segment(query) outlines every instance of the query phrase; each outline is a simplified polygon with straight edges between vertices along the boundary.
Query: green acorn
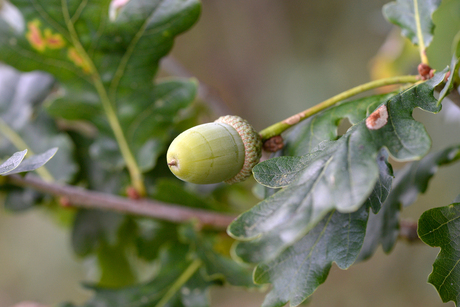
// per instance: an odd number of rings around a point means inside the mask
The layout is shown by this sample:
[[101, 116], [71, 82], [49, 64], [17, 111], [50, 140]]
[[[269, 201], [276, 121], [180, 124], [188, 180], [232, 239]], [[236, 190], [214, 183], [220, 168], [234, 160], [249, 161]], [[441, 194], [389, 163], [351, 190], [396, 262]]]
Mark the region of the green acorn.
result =
[[231, 184], [243, 181], [251, 175], [252, 169], [259, 161], [261, 156], [262, 144], [261, 138], [254, 128], [245, 120], [237, 116], [231, 116], [227, 115], [219, 118], [214, 122], [201, 125], [192, 128], [185, 131], [175, 138], [168, 149], [167, 156], [167, 162], [170, 169], [176, 177], [185, 181], [198, 184], [206, 184], [224, 182]]

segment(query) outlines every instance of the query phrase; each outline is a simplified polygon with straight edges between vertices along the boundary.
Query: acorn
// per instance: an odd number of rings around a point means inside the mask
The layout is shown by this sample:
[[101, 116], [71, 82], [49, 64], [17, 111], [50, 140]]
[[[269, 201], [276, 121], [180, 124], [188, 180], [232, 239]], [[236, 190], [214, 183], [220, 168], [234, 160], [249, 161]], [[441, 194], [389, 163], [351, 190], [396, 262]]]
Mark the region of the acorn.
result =
[[175, 138], [168, 149], [167, 156], [167, 164], [174, 175], [180, 179], [189, 182], [199, 184], [208, 184], [221, 182], [225, 182], [231, 184], [243, 181], [251, 175], [253, 167], [259, 162], [262, 151], [262, 142], [260, 137], [256, 130], [245, 120], [237, 116], [232, 116], [228, 115], [219, 118], [214, 122], [196, 126], [185, 131]]

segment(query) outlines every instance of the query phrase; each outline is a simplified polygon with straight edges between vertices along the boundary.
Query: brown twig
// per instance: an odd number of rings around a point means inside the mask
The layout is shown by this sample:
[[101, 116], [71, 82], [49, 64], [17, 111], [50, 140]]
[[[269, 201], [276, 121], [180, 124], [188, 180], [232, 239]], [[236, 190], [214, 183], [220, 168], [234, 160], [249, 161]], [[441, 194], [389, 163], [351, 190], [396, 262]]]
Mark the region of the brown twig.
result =
[[[47, 182], [31, 174], [24, 177], [17, 175], [6, 176], [7, 182], [14, 185], [32, 188], [38, 191], [60, 197], [61, 202], [65, 198], [65, 206], [116, 211], [123, 213], [137, 215], [146, 216], [173, 222], [185, 222], [191, 220], [197, 220], [201, 226], [210, 226], [215, 228], [224, 229], [236, 218], [236, 216], [182, 206], [175, 204], [166, 203], [154, 200], [142, 199], [136, 200], [99, 192], [88, 190], [78, 187]], [[405, 220], [401, 220], [399, 238], [411, 242], [421, 242], [417, 234], [417, 223]]]
[[46, 182], [30, 174], [24, 177], [17, 175], [11, 175], [6, 177], [8, 182], [14, 185], [33, 188], [38, 191], [61, 197], [65, 197], [71, 207], [77, 207], [116, 211], [129, 214], [146, 216], [174, 222], [183, 222], [191, 220], [196, 220], [203, 226], [210, 226], [215, 228], [224, 229], [232, 222], [235, 216], [198, 209], [181, 206], [174, 204], [170, 204], [154, 200], [149, 200], [145, 199], [135, 200], [109, 194], [87, 190], [82, 188], [54, 183]]

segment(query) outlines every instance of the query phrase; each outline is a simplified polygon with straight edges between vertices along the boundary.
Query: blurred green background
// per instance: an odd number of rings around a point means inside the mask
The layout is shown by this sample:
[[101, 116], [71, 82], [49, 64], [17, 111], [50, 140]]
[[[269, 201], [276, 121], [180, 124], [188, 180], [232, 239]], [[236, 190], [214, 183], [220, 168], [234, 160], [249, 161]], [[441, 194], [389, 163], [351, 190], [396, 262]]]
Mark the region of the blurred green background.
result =
[[[375, 69], [375, 56], [385, 41], [391, 57], [401, 46], [399, 38], [386, 39], [393, 28], [382, 16], [381, 7], [388, 1], [374, 0], [327, 0], [323, 1], [277, 0], [204, 0], [202, 16], [196, 26], [177, 40], [172, 54], [192, 74], [218, 92], [231, 111], [249, 120], [258, 130], [318, 103], [342, 91], [370, 80], [371, 76], [384, 73]], [[80, 281], [94, 280], [96, 272], [90, 270], [92, 259], [78, 260], [71, 251], [69, 231], [57, 225], [48, 214], [39, 209], [16, 215], [0, 210], [0, 307], [6, 307], [25, 300], [36, 301], [45, 304], [53, 304], [68, 300], [82, 303], [91, 295], [80, 287]], [[389, 256], [379, 251], [372, 259], [343, 271], [333, 266], [328, 279], [313, 296], [310, 306], [375, 306], [453, 306], [453, 303], [443, 304], [434, 288], [426, 282], [438, 250], [419, 243], [410, 245], [401, 241]], [[432, 182], [426, 195], [421, 196], [416, 203], [403, 212], [404, 217], [416, 221], [422, 212], [430, 207], [448, 205], [460, 191], [460, 165], [442, 169]], [[437, 29], [445, 35], [436, 39], [428, 53], [435, 69], [443, 69], [450, 61], [450, 41], [460, 27], [460, 0], [444, 0], [442, 10], [435, 17], [439, 24]], [[438, 116], [417, 111], [413, 115], [425, 124], [432, 138], [434, 151], [460, 142], [460, 110], [446, 102], [443, 110]], [[263, 300], [263, 293], [249, 292], [234, 288], [216, 289], [212, 292], [212, 306], [259, 306]], [[416, 62], [410, 50], [400, 61], [399, 67], [408, 66], [413, 70], [403, 73], [415, 73]]]

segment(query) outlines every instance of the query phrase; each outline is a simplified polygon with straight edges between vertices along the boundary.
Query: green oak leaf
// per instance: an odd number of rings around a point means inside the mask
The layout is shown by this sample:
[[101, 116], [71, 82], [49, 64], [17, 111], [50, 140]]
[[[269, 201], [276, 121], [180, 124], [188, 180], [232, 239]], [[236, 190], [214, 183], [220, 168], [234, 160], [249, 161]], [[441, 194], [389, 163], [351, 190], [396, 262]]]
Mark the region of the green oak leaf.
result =
[[[338, 136], [338, 128], [342, 120], [346, 119], [353, 125], [358, 123], [372, 112], [374, 108], [386, 101], [395, 94], [390, 92], [390, 94], [370, 96], [355, 100], [344, 102], [326, 110], [315, 116], [309, 118], [294, 126], [284, 138], [284, 149], [276, 154], [277, 157], [280, 153], [285, 157], [281, 159], [274, 164], [258, 164], [257, 174], [253, 174], [259, 181], [263, 179], [258, 177], [265, 176], [264, 181], [271, 181], [266, 185], [282, 187], [285, 186], [296, 177], [297, 172], [286, 170], [279, 171], [277, 168], [287, 167], [288, 163], [282, 163], [292, 158], [292, 162], [289, 165], [300, 163], [300, 156], [308, 154], [320, 143], [327, 140], [335, 140]], [[273, 194], [274, 189], [265, 188], [268, 196]], [[269, 169], [271, 165], [274, 169]]]
[[385, 102], [390, 98], [396, 94], [394, 93], [380, 95], [375, 95], [341, 103], [324, 111], [317, 115], [307, 119], [293, 127], [285, 137], [285, 145], [283, 152], [283, 156], [300, 156], [308, 154], [322, 142], [327, 140], [331, 141], [337, 139], [338, 135], [338, 128], [341, 120], [346, 118], [353, 125], [357, 124], [369, 115], [378, 106]]
[[229, 239], [227, 236], [216, 235], [211, 233], [201, 233], [196, 231], [192, 225], [183, 225], [180, 230], [183, 240], [193, 246], [196, 254], [201, 260], [205, 269], [205, 273], [208, 280], [218, 280], [222, 282], [227, 282], [232, 285], [236, 286], [253, 287], [255, 286], [252, 280], [252, 273], [251, 269], [234, 261], [229, 257], [229, 253], [226, 255], [218, 251], [219, 249], [215, 247]]
[[[293, 241], [289, 240], [282, 240], [286, 238], [280, 237], [275, 231], [265, 233], [256, 239], [248, 241], [241, 241], [237, 243], [234, 249], [236, 255], [242, 260], [246, 262], [255, 263], [266, 261], [274, 258], [286, 248], [291, 245]], [[391, 187], [392, 179], [392, 170], [391, 165], [387, 162], [388, 156], [385, 150], [381, 150], [377, 159], [377, 163], [379, 167], [379, 178], [372, 192], [367, 199], [364, 206], [368, 209], [371, 208], [374, 212], [378, 211], [388, 195]], [[364, 222], [364, 228], [356, 229], [352, 230], [354, 234], [358, 234], [364, 238], [364, 233], [366, 229], [366, 225]], [[350, 218], [350, 214], [338, 214], [346, 219]], [[308, 233], [304, 234], [304, 238], [311, 236], [312, 229]], [[322, 265], [318, 264], [317, 267], [327, 269]], [[329, 241], [325, 240], [322, 244], [329, 244]], [[336, 247], [336, 245], [328, 247], [328, 249], [332, 249]], [[359, 248], [358, 251], [353, 251], [357, 255]], [[297, 234], [302, 236], [302, 233]], [[325, 274], [327, 275], [327, 270]]]
[[73, 248], [75, 253], [80, 256], [86, 256], [91, 253], [95, 253], [102, 243], [101, 242], [111, 245], [116, 245], [118, 238], [118, 232], [125, 220], [124, 216], [114, 212], [108, 212], [96, 210], [80, 210], [76, 215], [72, 231], [72, 237], [71, 239]]
[[180, 300], [184, 307], [206, 307], [210, 306], [210, 287], [216, 283], [212, 281], [209, 281], [201, 272], [197, 272], [189, 279], [181, 289], [180, 294]]
[[[199, 270], [197, 270], [196, 261], [188, 260], [187, 255], [190, 253], [189, 246], [182, 244], [175, 244], [163, 248], [160, 254], [157, 274], [149, 281], [144, 283], [117, 289], [112, 289], [92, 286], [87, 288], [94, 290], [96, 294], [87, 302], [79, 306], [82, 307], [147, 307], [156, 306], [164, 297], [168, 298], [165, 306], [176, 306], [195, 307], [197, 302], [203, 302], [203, 295], [206, 295], [207, 289], [212, 283], [203, 279]], [[179, 281], [180, 283], [183, 275], [190, 267], [195, 271], [183, 285], [176, 289], [175, 284]], [[68, 303], [61, 306], [71, 307], [76, 305]], [[198, 295], [200, 291], [202, 295]]]
[[172, 223], [150, 219], [142, 219], [138, 218], [134, 221], [137, 225], [137, 233], [135, 239], [136, 250], [139, 257], [148, 261], [156, 259], [162, 246], [171, 242], [178, 242], [177, 225]]
[[330, 212], [305, 236], [272, 261], [258, 265], [254, 274], [255, 283], [272, 283], [273, 287], [264, 300], [263, 307], [280, 307], [289, 302], [291, 306], [297, 306], [310, 296], [326, 279], [333, 261], [342, 269], [348, 268], [355, 260], [363, 242], [368, 214], [366, 206], [362, 207], [354, 213], [340, 213], [336, 210]]
[[399, 0], [386, 4], [383, 8], [383, 14], [390, 22], [400, 27], [403, 35], [410, 39], [413, 44], [427, 48], [430, 44], [433, 38], [434, 25], [432, 19], [432, 15], [440, 5], [441, 0]]
[[[20, 18], [14, 23], [0, 13], [0, 59], [20, 70], [27, 71], [39, 69], [51, 73], [60, 83], [60, 89], [56, 94], [56, 98], [48, 107], [53, 116], [69, 119], [89, 121], [98, 128], [99, 133], [91, 151], [93, 158], [104, 159], [108, 167], [119, 168], [125, 165], [118, 146], [128, 147], [132, 153], [140, 169], [145, 172], [153, 168], [157, 158], [168, 142], [174, 114], [186, 107], [194, 100], [197, 82], [173, 80], [154, 84], [153, 79], [158, 69], [159, 60], [171, 50], [175, 36], [192, 27], [201, 12], [199, 0], [131, 0], [113, 11], [110, 0], [87, 1], [69, 0], [35, 1], [32, 6], [29, 1], [10, 1], [18, 10]], [[119, 121], [122, 132], [118, 131], [114, 121]], [[122, 146], [119, 138], [124, 138], [127, 144]], [[118, 136], [119, 145], [115, 140], [115, 129]], [[107, 152], [112, 154], [108, 160]]]
[[[164, 152], [170, 140], [174, 119], [179, 111], [189, 106], [196, 94], [197, 84], [195, 80], [164, 80], [156, 83], [149, 96], [144, 99], [138, 99], [125, 106], [120, 106], [121, 110], [119, 117], [129, 145], [134, 151], [141, 170], [146, 171], [153, 168], [159, 155]], [[117, 144], [106, 122], [102, 106], [98, 103], [97, 98], [89, 105], [80, 100], [69, 105], [68, 99], [65, 97], [54, 100], [46, 109], [51, 115], [71, 120], [86, 120], [91, 121], [100, 129], [101, 133], [90, 147], [90, 157], [103, 162], [107, 169], [123, 167], [124, 161], [120, 154]]]
[[460, 145], [456, 145], [428, 155], [419, 161], [413, 162], [396, 174], [396, 178], [393, 182], [393, 186], [390, 194], [384, 203], [382, 209], [376, 214], [371, 214], [369, 218], [368, 227], [364, 244], [358, 260], [365, 260], [372, 256], [380, 244], [382, 244], [383, 249], [387, 254], [391, 251], [396, 242], [399, 232], [399, 213], [403, 206], [408, 206], [415, 202], [419, 194], [423, 193], [427, 190], [429, 182], [437, 171], [439, 166], [447, 165], [455, 162], [460, 159]]
[[382, 206], [390, 193], [391, 188], [394, 176], [393, 173], [393, 169], [391, 165], [388, 161], [388, 154], [386, 150], [382, 149], [377, 159], [377, 164], [378, 162], [380, 172], [378, 180], [372, 192], [366, 201], [367, 206], [371, 208], [373, 213], [376, 214], [380, 211]]
[[[58, 149], [56, 148], [52, 148], [44, 153], [37, 155], [35, 155], [30, 158], [23, 160], [24, 157], [27, 152], [27, 149], [15, 153], [8, 159], [0, 165], [0, 175], [5, 176], [19, 173], [32, 171], [37, 169], [45, 164], [54, 156]], [[8, 187], [2, 187], [6, 192], [6, 196], [4, 202], [4, 208], [11, 211], [21, 211], [29, 209], [34, 205], [40, 203], [43, 198], [43, 195], [35, 190], [28, 188]]]
[[74, 222], [72, 234], [72, 243], [75, 253], [80, 256], [96, 255], [99, 273], [98, 286], [109, 288], [122, 287], [130, 285], [136, 281], [136, 276], [132, 266], [132, 249], [135, 243], [137, 231], [137, 225], [132, 218], [113, 212], [107, 212], [95, 210], [80, 210], [77, 214]]
[[[288, 248], [273, 260], [258, 265], [254, 274], [254, 280], [258, 283], [272, 283], [273, 287], [264, 301], [263, 306], [282, 306], [289, 301], [291, 306], [295, 306], [306, 300], [326, 279], [333, 261], [343, 270], [352, 265], [359, 253], [364, 240], [369, 208], [377, 210], [388, 195], [391, 186], [392, 174], [391, 166], [387, 162], [388, 154], [383, 150], [379, 154], [378, 161], [380, 172], [379, 180], [372, 193], [361, 208], [353, 213], [339, 213], [336, 209], [331, 212], [301, 239]], [[260, 251], [258, 246], [250, 242], [240, 242], [236, 247], [236, 253], [245, 260], [256, 260], [246, 258], [244, 252], [251, 257], [264, 250]]]
[[92, 159], [89, 152], [89, 149], [92, 144], [94, 139], [90, 136], [85, 135], [79, 132], [69, 131], [69, 133], [74, 143], [79, 145], [75, 149], [75, 158], [80, 167], [80, 168], [75, 181], [89, 189], [112, 194], [117, 194], [129, 185], [129, 177], [127, 171], [124, 171], [109, 169], [103, 165], [104, 161]]
[[[296, 162], [298, 173], [290, 184], [238, 217], [228, 228], [229, 234], [240, 240], [250, 240], [263, 236], [276, 237], [279, 244], [273, 253], [266, 254], [264, 261], [269, 259], [300, 238], [311, 229], [329, 212], [335, 209], [343, 213], [355, 212], [362, 205], [372, 192], [379, 177], [379, 170], [376, 158], [381, 148], [386, 147], [392, 156], [399, 160], [420, 159], [430, 148], [431, 142], [422, 124], [415, 121], [412, 117], [412, 110], [417, 107], [432, 112], [437, 112], [441, 109], [433, 95], [433, 90], [444, 78], [445, 72], [436, 74], [431, 80], [414, 86], [391, 98], [383, 104], [388, 109], [388, 123], [379, 129], [369, 130], [363, 120], [353, 126], [338, 141], [327, 141], [320, 143], [314, 151], [301, 157], [301, 163]], [[258, 178], [258, 170], [265, 165], [277, 163], [282, 157], [263, 162], [254, 168], [255, 177], [261, 183], [266, 185], [270, 183]], [[295, 169], [295, 164], [289, 170]]]
[[453, 55], [449, 68], [450, 66], [450, 74], [446, 81], [446, 83], [444, 87], [440, 92], [438, 100], [441, 102], [450, 92], [453, 88], [454, 86], [454, 82], [456, 78], [456, 76], [458, 76], [460, 64], [460, 55], [454, 54], [454, 57]]
[[117, 288], [131, 285], [135, 283], [136, 277], [130, 262], [129, 259], [128, 248], [123, 244], [110, 245], [102, 241], [97, 251], [97, 257], [98, 269], [100, 273], [98, 284], [99, 287], [113, 288]]
[[433, 270], [427, 281], [432, 284], [437, 290], [443, 302], [453, 301], [457, 307], [460, 303], [460, 268], [458, 264], [460, 261], [460, 242], [459, 240], [460, 224], [459, 220], [460, 216], [460, 197], [457, 197], [452, 204], [444, 207], [434, 208], [423, 213], [418, 222], [418, 234], [422, 241], [428, 245], [434, 247], [442, 248], [433, 265]]

